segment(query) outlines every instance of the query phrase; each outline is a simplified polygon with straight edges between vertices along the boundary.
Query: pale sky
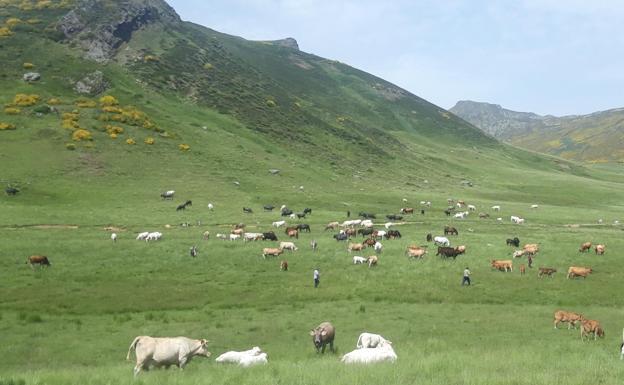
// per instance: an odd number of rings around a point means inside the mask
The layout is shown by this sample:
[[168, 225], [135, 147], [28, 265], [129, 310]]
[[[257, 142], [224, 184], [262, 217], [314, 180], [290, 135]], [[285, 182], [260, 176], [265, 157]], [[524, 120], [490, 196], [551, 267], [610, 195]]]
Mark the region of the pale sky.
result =
[[512, 110], [558, 115], [582, 114], [624, 106], [624, 0], [407, 0], [388, 1], [374, 0], [167, 0], [184, 19], [226, 33], [252, 40], [271, 40], [292, 37], [297, 40], [302, 51], [337, 60], [385, 79], [444, 108], [451, 108], [456, 101], [466, 99], [495, 103]]

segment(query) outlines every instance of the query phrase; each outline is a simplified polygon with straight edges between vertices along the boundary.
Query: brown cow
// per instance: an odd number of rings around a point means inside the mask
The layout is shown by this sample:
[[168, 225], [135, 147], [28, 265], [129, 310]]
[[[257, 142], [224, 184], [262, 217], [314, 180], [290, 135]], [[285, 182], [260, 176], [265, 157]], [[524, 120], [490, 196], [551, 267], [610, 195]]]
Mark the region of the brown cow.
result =
[[601, 244], [597, 244], [595, 247], [595, 251], [596, 255], [603, 255], [605, 251], [605, 245]]
[[552, 278], [554, 273], [558, 272], [557, 271], [556, 269], [547, 267], [539, 267], [538, 277], [541, 278], [542, 278], [543, 275], [546, 275]]
[[568, 270], [567, 279], [571, 278], [570, 277], [574, 278], [578, 276], [585, 278], [591, 273], [592, 273], [592, 269], [591, 268], [570, 266]]
[[348, 246], [348, 251], [350, 252], [355, 251], [359, 251], [363, 250], [366, 246], [365, 244], [359, 243], [349, 243]]
[[367, 238], [367, 239], [363, 241], [363, 244], [369, 247], [373, 247], [377, 241], [378, 240], [376, 240], [372, 238]]
[[34, 268], [34, 265], [37, 264], [41, 266], [45, 266], [50, 267], [51, 265], [47, 257], [45, 256], [37, 255], [33, 255], [28, 257], [26, 264], [30, 264], [31, 268], [35, 269]]
[[496, 269], [507, 272], [509, 268], [510, 273], [511, 272], [513, 271], [513, 262], [510, 260], [491, 260], [491, 266]]
[[237, 228], [232, 230], [231, 229], [231, 234], [241, 235], [241, 237], [244, 233], [244, 228]]
[[590, 248], [591, 250], [592, 243], [590, 242], [583, 242], [579, 248], [579, 252], [589, 252]]
[[374, 265], [376, 266], [378, 262], [378, 257], [374, 255], [367, 257], [367, 262], [369, 266], [369, 268], [373, 266]]
[[413, 214], [414, 212], [414, 208], [401, 208], [401, 211], [400, 209], [401, 214]]
[[282, 254], [283, 253], [283, 249], [279, 248], [264, 248], [263, 251], [262, 255], [266, 260], [266, 256], [278, 256]]
[[539, 250], [539, 245], [537, 244], [525, 244], [523, 248], [524, 254], [527, 255], [535, 255]]
[[289, 231], [288, 230], [287, 235], [292, 238], [293, 237], [297, 238], [298, 240], [298, 232], [299, 234], [298, 230], [294, 229], [293, 229]]
[[599, 337], [604, 337], [605, 333], [601, 326], [599, 321], [595, 320], [581, 320], [581, 339], [584, 340], [584, 337], [587, 336], [589, 340], [591, 334], [593, 333], [595, 341]]
[[584, 316], [582, 314], [560, 310], [554, 312], [554, 328], [558, 330], [558, 324], [564, 322], [568, 322], [568, 330], [572, 327], [576, 328], [576, 323], [585, 320]]
[[524, 264], [521, 264], [519, 268], [520, 274], [523, 275], [526, 273], [526, 269]]
[[282, 260], [280, 264], [280, 270], [283, 271], [287, 271], [288, 269], [288, 262], [286, 260]]
[[427, 249], [423, 247], [416, 246], [410, 245], [406, 251], [406, 255], [410, 258], [417, 258], [422, 259], [425, 255], [427, 253]]

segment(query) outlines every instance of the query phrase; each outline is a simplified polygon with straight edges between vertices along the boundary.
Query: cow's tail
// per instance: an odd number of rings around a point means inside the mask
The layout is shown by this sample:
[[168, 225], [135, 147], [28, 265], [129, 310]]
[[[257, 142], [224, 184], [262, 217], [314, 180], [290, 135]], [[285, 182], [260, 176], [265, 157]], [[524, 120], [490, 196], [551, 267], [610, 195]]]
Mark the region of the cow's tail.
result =
[[136, 349], [136, 346], [139, 341], [142, 338], [139, 336], [137, 337], [136, 337], [130, 345], [128, 351], [127, 355], [126, 360], [130, 360], [130, 355], [132, 351]]

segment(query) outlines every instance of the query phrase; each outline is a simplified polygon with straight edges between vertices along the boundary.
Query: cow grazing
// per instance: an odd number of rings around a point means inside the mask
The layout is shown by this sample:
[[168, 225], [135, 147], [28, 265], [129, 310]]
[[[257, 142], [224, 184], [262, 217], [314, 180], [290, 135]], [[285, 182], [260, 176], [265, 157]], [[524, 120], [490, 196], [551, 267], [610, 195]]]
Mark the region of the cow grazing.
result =
[[401, 214], [413, 214], [414, 212], [414, 208], [401, 208], [400, 210]]
[[276, 235], [273, 231], [268, 231], [270, 232], [266, 232], [262, 233], [263, 239], [266, 240], [274, 241], [278, 241], [278, 239]]
[[304, 214], [310, 214], [312, 213], [312, 209], [310, 208], [304, 208], [303, 213]]
[[348, 235], [345, 233], [340, 233], [333, 235], [333, 236], [336, 241], [346, 241], [348, 239]]
[[5, 193], [10, 196], [15, 196], [20, 190], [14, 187], [6, 187], [5, 189]]
[[356, 251], [360, 251], [364, 249], [367, 246], [361, 243], [349, 243], [347, 248], [348, 252]]
[[249, 214], [253, 213], [253, 210], [251, 208], [247, 207], [243, 207], [242, 209], [244, 213], [248, 213]]
[[34, 265], [45, 266], [50, 267], [51, 265], [47, 257], [47, 256], [36, 255], [32, 255], [27, 258], [26, 264], [30, 264], [31, 268], [35, 269], [34, 268]]
[[164, 199], [173, 199], [175, 192], [174, 190], [169, 190], [160, 194], [161, 198]]
[[422, 259], [427, 252], [427, 249], [423, 247], [413, 246], [409, 246], [406, 251], [406, 255], [410, 258], [417, 258]]
[[280, 270], [283, 271], [287, 271], [288, 269], [288, 262], [286, 260], [282, 260], [280, 263]]
[[364, 220], [362, 220], [360, 224], [363, 227], [370, 228], [374, 225], [372, 220], [368, 219]]
[[601, 244], [597, 244], [595, 247], [595, 251], [596, 255], [603, 255], [605, 251], [605, 245]]
[[526, 273], [526, 268], [524, 264], [521, 264], [519, 268], [520, 274], [523, 275]]
[[299, 233], [297, 229], [292, 229], [287, 232], [288, 237], [293, 238], [293, 237], [297, 239], [298, 239], [298, 235]]
[[274, 206], [272, 205], [264, 205], [263, 208], [265, 211], [272, 211], [274, 208]]
[[478, 215], [479, 218], [481, 219], [485, 219], [490, 217], [491, 216], [487, 213], [480, 212]]
[[316, 240], [312, 240], [310, 243], [310, 245], [313, 251], [316, 251], [318, 248], [318, 244]]
[[458, 232], [456, 228], [455, 227], [445, 226], [444, 229], [444, 235], [458, 235]]
[[402, 236], [399, 230], [388, 230], [386, 234], [385, 238], [389, 240], [392, 239], [399, 238], [399, 240]]
[[506, 239], [506, 245], [511, 246], [519, 247], [520, 241], [518, 237], [515, 237], [511, 239]]
[[598, 337], [602, 338], [605, 334], [603, 329], [599, 321], [595, 320], [581, 320], [581, 340], [584, 340], [584, 337], [588, 337], [588, 341], [592, 333], [595, 341]]
[[356, 344], [356, 348], [360, 349], [365, 348], [375, 348], [384, 344], [392, 344], [392, 342], [387, 340], [383, 337], [381, 335], [369, 333], [363, 332], [365, 333], [361, 333]]
[[446, 247], [450, 246], [450, 241], [445, 237], [438, 236], [434, 237], [434, 243], [437, 245], [442, 246], [446, 246]]
[[367, 261], [369, 268], [373, 266], [376, 266], [378, 262], [378, 257], [374, 255], [367, 257]]
[[263, 233], [244, 233], [243, 235], [243, 239], [245, 242], [263, 240], [264, 238]]
[[386, 215], [386, 217], [388, 220], [392, 220], [399, 221], [403, 219], [403, 216], [391, 214], [392, 215]]
[[210, 236], [210, 232], [208, 231], [204, 231], [202, 235], [202, 239], [204, 240], [208, 240]]
[[218, 363], [234, 363], [239, 364], [242, 358], [246, 356], [257, 356], [264, 352], [257, 346], [249, 350], [245, 351], [230, 351], [222, 354], [214, 360]]
[[570, 266], [568, 270], [567, 279], [578, 277], [582, 277], [585, 279], [591, 272], [592, 274], [592, 270], [591, 268]]
[[162, 233], [158, 232], [151, 232], [145, 237], [145, 241], [147, 242], [160, 240], [162, 237]]
[[298, 249], [294, 243], [292, 242], [280, 242], [279, 248], [283, 249], [284, 250], [297, 251]]
[[366, 263], [366, 258], [365, 258], [361, 256], [355, 256], [352, 258], [353, 264], [362, 264]]
[[287, 222], [283, 220], [281, 221], [277, 221], [272, 223], [272, 226], [278, 228], [284, 226], [286, 223]]
[[507, 272], [508, 271], [512, 272], [513, 270], [513, 262], [510, 260], [492, 260], [491, 263], [491, 267], [496, 269], [499, 270]]
[[583, 242], [579, 248], [579, 252], [589, 252], [591, 248], [592, 244], [591, 242]]
[[181, 370], [195, 356], [209, 357], [211, 354], [207, 349], [208, 340], [203, 339], [197, 340], [184, 337], [164, 338], [158, 338], [147, 336], [139, 336], [134, 339], [129, 348], [127, 356], [128, 361], [131, 353], [134, 349], [136, 357], [136, 364], [134, 368], [134, 375], [137, 376], [141, 370], [148, 370], [152, 366], [158, 367], [163, 366], [168, 367], [172, 365], [178, 366]]
[[386, 236], [387, 232], [388, 231], [380, 230], [375, 230], [371, 235], [373, 238], [378, 239], [382, 239]]
[[576, 328], [576, 323], [585, 320], [582, 314], [560, 310], [554, 312], [554, 319], [553, 323], [555, 329], [558, 329], [558, 325], [561, 323], [568, 323], [568, 329], [572, 328], [572, 327]]
[[186, 209], [186, 205], [182, 204], [181, 204], [176, 207], [176, 211], [186, 210], [184, 209]]
[[444, 258], [451, 258], [456, 259], [456, 257], [462, 253], [458, 248], [448, 247], [438, 247], [437, 251], [436, 256], [440, 256]]
[[377, 242], [377, 240], [371, 237], [366, 239], [362, 242], [363, 244], [369, 247], [374, 247], [374, 246]]
[[375, 229], [369, 228], [364, 228], [362, 229], [358, 229], [357, 232], [358, 235], [362, 235], [362, 237], [368, 236], [373, 234], [374, 230]]
[[297, 213], [295, 214], [296, 218], [301, 219], [306, 217], [306, 214], [304, 213]]
[[239, 234], [229, 234], [229, 238], [227, 238], [231, 241], [235, 241], [241, 239], [241, 235]]
[[376, 219], [376, 215], [372, 213], [363, 212], [359, 212], [358, 216], [359, 216], [365, 219]]
[[469, 204], [467, 207], [469, 211], [476, 211], [476, 206]]
[[383, 343], [375, 348], [365, 348], [357, 349], [344, 355], [340, 361], [346, 364], [370, 364], [380, 362], [394, 362], [397, 360], [397, 356], [390, 343]]
[[276, 257], [282, 254], [283, 253], [283, 249], [279, 248], [263, 248], [263, 250], [262, 255], [265, 260], [267, 256], [276, 256]]
[[293, 211], [289, 209], [285, 208], [286, 209], [281, 210], [281, 214], [280, 215], [284, 217], [287, 216], [289, 216], [293, 214]]
[[379, 242], [376, 242], [373, 247], [376, 253], [381, 253], [383, 249], [383, 245]]
[[333, 344], [335, 337], [335, 329], [333, 325], [329, 322], [323, 322], [318, 326], [310, 331], [309, 333], [313, 340], [314, 345], [316, 349], [317, 353], [324, 353], [326, 346], [328, 343], [331, 351], [334, 352], [334, 348]]
[[335, 230], [341, 225], [337, 222], [329, 222], [325, 227], [324, 231], [327, 231], [328, 229]]
[[307, 224], [301, 224], [297, 225], [297, 230], [299, 230], [301, 232], [305, 231], [306, 232], [311, 232], [310, 226]]
[[545, 275], [550, 277], [552, 278], [554, 273], [558, 272], [557, 271], [556, 269], [547, 267], [539, 267], [538, 272], [538, 277], [541, 278]]
[[117, 237], [118, 237], [116, 233], [112, 233], [111, 236], [111, 240], [115, 243], [117, 239]]

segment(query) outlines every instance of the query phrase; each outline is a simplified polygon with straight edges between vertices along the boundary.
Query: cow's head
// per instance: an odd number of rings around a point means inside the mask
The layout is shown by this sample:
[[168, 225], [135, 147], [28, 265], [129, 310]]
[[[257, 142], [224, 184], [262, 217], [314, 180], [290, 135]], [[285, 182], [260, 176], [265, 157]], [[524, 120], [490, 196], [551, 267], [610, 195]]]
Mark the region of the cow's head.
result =
[[605, 333], [603, 329], [599, 326], [596, 329], [596, 335], [601, 338], [605, 336]]
[[317, 350], [321, 348], [322, 347], [322, 343], [323, 337], [327, 336], [327, 332], [324, 328], [320, 328], [318, 327], [310, 331], [310, 334], [313, 338], [313, 342]]
[[196, 355], [205, 356], [205, 357], [209, 357], [211, 356], [211, 352], [208, 351], [208, 344], [209, 340], [204, 339], [200, 339], [202, 340], [199, 340], [200, 345], [197, 350], [196, 353]]

